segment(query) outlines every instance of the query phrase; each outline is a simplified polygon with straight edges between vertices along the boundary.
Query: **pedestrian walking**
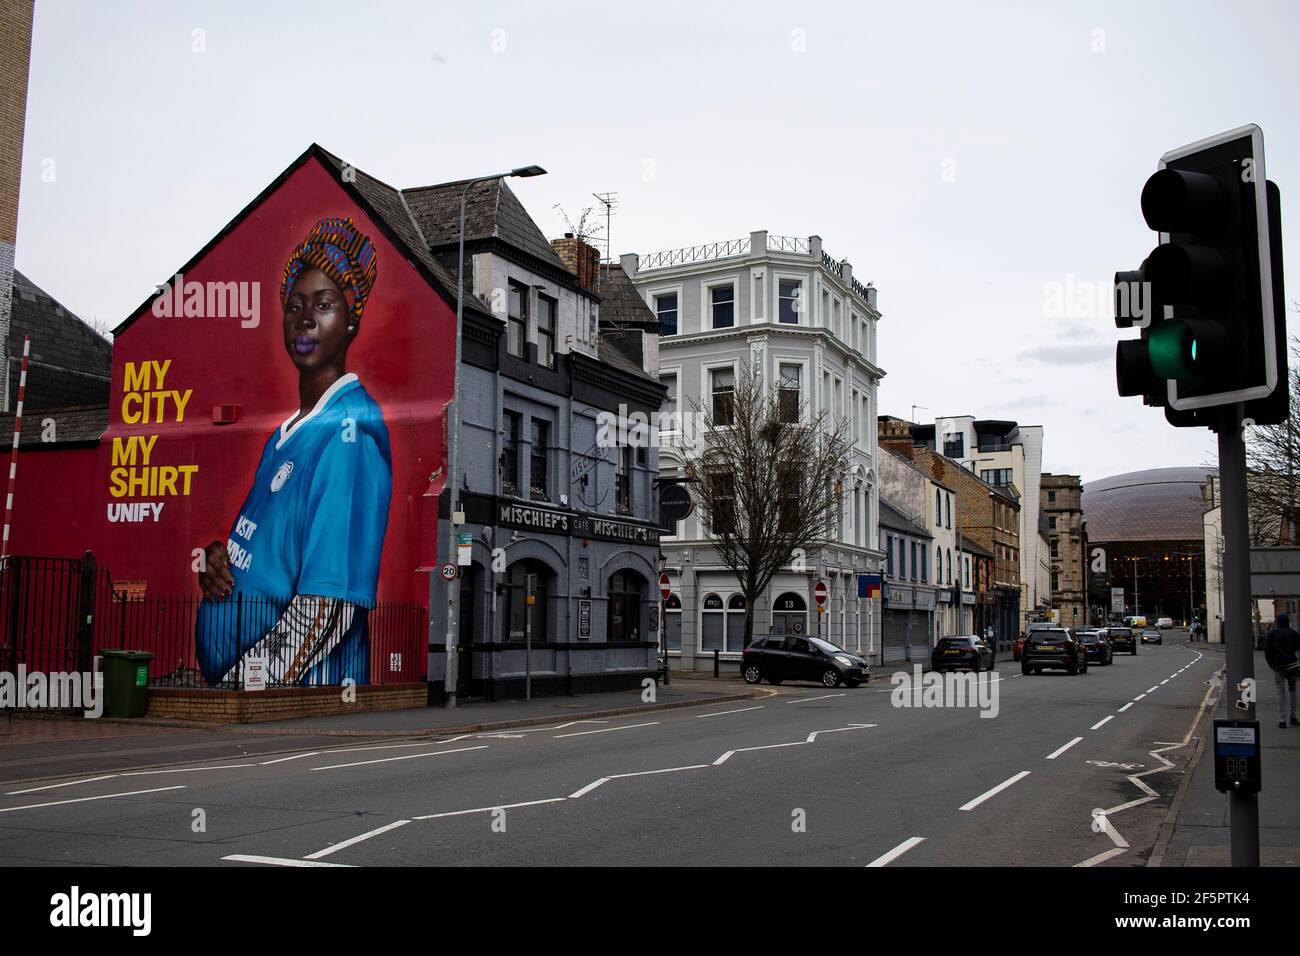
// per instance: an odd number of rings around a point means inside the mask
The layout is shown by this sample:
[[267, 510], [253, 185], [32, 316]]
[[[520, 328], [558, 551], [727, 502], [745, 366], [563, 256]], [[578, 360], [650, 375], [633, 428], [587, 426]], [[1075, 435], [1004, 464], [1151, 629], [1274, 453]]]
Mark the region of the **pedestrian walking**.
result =
[[1265, 658], [1273, 673], [1278, 698], [1279, 718], [1279, 728], [1298, 726], [1296, 701], [1297, 687], [1297, 675], [1300, 671], [1300, 635], [1290, 627], [1289, 616], [1284, 613], [1278, 615], [1274, 627], [1270, 629], [1265, 638]]

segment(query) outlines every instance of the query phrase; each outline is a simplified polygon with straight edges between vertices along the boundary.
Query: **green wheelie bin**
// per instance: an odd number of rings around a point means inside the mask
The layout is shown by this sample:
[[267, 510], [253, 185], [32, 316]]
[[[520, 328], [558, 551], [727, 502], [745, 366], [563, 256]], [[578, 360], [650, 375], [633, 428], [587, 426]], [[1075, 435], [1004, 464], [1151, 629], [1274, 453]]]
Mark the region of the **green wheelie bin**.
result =
[[149, 666], [155, 655], [148, 652], [111, 649], [104, 649], [103, 654], [105, 704], [103, 714], [110, 717], [144, 717], [147, 710]]

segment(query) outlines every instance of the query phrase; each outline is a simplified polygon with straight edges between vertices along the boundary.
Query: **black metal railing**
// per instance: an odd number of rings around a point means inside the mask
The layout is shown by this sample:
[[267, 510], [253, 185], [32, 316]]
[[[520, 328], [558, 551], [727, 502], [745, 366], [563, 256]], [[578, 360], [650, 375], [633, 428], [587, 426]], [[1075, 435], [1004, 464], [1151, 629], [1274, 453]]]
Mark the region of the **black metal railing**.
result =
[[267, 686], [336, 685], [349, 678], [360, 684], [387, 684], [426, 680], [428, 611], [419, 605], [388, 602], [348, 605], [326, 599], [306, 598], [287, 615], [291, 600], [236, 594], [222, 602], [208, 602], [198, 595], [147, 595], [142, 582], [117, 582], [88, 555], [80, 559], [11, 556], [0, 560], [0, 671], [56, 673], [87, 672], [106, 649], [150, 652], [149, 681], [152, 687], [243, 687], [249, 656], [264, 658]]

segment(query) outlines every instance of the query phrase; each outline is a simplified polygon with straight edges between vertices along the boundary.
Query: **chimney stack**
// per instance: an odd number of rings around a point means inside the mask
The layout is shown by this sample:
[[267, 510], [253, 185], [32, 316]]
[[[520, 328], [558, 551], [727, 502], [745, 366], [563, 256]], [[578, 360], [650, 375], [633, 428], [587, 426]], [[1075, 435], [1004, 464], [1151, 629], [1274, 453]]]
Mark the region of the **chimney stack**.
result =
[[576, 275], [579, 285], [588, 290], [595, 290], [598, 283], [600, 256], [599, 250], [570, 233], [565, 233], [564, 238], [551, 240], [552, 247], [565, 266]]

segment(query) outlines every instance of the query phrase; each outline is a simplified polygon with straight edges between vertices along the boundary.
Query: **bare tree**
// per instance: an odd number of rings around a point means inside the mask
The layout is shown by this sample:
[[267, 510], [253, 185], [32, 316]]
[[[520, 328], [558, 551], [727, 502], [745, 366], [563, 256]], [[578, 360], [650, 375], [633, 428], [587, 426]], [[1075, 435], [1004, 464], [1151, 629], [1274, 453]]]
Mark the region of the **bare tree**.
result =
[[828, 537], [837, 523], [842, 496], [840, 483], [847, 468], [849, 448], [847, 420], [835, 421], [824, 412], [812, 417], [796, 391], [774, 384], [767, 386], [758, 370], [744, 363], [730, 390], [724, 388], [691, 404], [701, 428], [694, 446], [685, 448], [684, 468], [696, 484], [699, 508], [722, 562], [734, 573], [746, 601], [745, 646], [752, 640], [755, 604], [779, 570], [792, 564], [798, 548], [807, 553]]
[[1293, 340], [1287, 381], [1289, 412], [1287, 420], [1279, 424], [1255, 426], [1249, 430], [1246, 441], [1248, 509], [1250, 542], [1255, 545], [1291, 544], [1295, 541], [1300, 520], [1300, 426], [1296, 423], [1300, 412], [1300, 344]]

